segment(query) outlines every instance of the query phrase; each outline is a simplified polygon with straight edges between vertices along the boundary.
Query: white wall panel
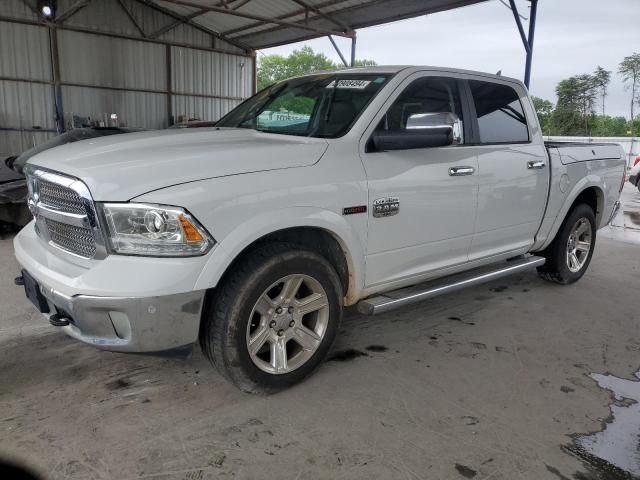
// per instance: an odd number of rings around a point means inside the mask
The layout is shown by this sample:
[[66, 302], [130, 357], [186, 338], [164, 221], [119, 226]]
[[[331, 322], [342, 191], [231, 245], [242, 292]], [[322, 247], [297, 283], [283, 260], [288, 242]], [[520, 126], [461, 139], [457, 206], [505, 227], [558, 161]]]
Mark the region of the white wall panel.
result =
[[47, 132], [31, 132], [9, 131], [0, 131], [0, 161], [4, 161], [5, 158], [14, 155], [18, 155], [27, 150], [37, 145], [42, 143], [56, 135], [55, 133]]
[[181, 93], [217, 95], [223, 97], [245, 98], [251, 95], [253, 68], [253, 59], [241, 56], [176, 47], [172, 47], [172, 76], [173, 90]]
[[22, 19], [29, 20], [37, 20], [35, 13], [29, 8], [23, 0], [0, 0], [2, 7], [2, 14], [9, 17]]
[[46, 28], [0, 21], [0, 77], [6, 77], [30, 79], [46, 81], [51, 80], [51, 68], [48, 33]]
[[45, 84], [0, 80], [0, 128], [36, 128], [55, 129], [54, 115], [53, 86]]
[[58, 42], [61, 78], [63, 82], [77, 83], [125, 88], [132, 88], [158, 90], [166, 90], [166, 47], [163, 45], [63, 30], [59, 31]]

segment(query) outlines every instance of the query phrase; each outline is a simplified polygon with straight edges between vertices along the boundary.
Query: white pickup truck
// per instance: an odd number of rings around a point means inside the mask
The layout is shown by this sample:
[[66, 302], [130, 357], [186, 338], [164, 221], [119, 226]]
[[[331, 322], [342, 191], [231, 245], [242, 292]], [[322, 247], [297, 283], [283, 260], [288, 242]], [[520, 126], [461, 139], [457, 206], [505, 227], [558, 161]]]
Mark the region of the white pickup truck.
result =
[[248, 392], [269, 392], [291, 385], [309, 375], [325, 358], [337, 333], [344, 305], [357, 305], [361, 313], [374, 314], [516, 272], [537, 268], [543, 278], [565, 285], [584, 275], [594, 250], [596, 231], [610, 222], [618, 207], [625, 174], [624, 152], [618, 145], [545, 143], [527, 91], [518, 80], [476, 72], [428, 67], [374, 67], [296, 77], [260, 91], [221, 119], [215, 128], [146, 132], [82, 141], [42, 152], [28, 162], [29, 207], [35, 219], [15, 237], [15, 253], [23, 271], [15, 282], [24, 285], [28, 297], [51, 323], [77, 339], [104, 349], [132, 352], [160, 351], [199, 342], [206, 356], [239, 388]]

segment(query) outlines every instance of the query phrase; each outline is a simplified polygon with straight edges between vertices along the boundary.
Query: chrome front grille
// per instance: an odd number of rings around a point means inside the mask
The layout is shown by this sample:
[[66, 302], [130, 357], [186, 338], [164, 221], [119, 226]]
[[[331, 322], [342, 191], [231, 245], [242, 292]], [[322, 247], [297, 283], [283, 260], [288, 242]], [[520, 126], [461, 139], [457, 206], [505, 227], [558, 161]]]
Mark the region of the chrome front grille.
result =
[[29, 207], [36, 220], [36, 230], [38, 234], [44, 241], [65, 251], [87, 259], [96, 258], [103, 258], [106, 254], [92, 199], [87, 187], [80, 180], [53, 172], [39, 169], [35, 167], [27, 171], [29, 191]]
[[67, 187], [44, 180], [38, 179], [39, 198], [40, 202], [62, 212], [84, 215], [87, 213], [83, 200], [78, 193]]
[[94, 257], [96, 253], [96, 243], [91, 230], [86, 228], [78, 227], [53, 220], [45, 218], [45, 222], [49, 235], [50, 241], [61, 248], [77, 255], [88, 258]]

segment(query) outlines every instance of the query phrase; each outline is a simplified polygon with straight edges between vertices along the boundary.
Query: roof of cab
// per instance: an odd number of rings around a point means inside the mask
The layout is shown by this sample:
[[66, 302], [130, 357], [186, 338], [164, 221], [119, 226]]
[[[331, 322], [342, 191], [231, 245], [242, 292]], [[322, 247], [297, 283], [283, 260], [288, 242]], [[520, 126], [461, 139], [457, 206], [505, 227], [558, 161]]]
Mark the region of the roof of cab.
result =
[[421, 71], [434, 71], [448, 73], [465, 74], [479, 76], [491, 79], [513, 82], [520, 84], [524, 87], [524, 85], [519, 79], [485, 72], [468, 70], [448, 67], [432, 66], [402, 65], [382, 65], [378, 66], [373, 66], [346, 68], [337, 70], [313, 72], [302, 76], [307, 76], [330, 73], [335, 74], [396, 74], [403, 71], [408, 74]]

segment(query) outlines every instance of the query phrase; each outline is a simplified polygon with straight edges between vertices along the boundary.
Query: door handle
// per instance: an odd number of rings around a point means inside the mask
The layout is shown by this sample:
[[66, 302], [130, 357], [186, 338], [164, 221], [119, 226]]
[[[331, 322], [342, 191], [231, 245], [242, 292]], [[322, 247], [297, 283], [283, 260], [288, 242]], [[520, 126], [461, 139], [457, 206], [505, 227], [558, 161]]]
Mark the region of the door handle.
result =
[[543, 161], [529, 161], [527, 164], [527, 168], [530, 169], [543, 169], [546, 165], [547, 164]]
[[470, 166], [461, 166], [457, 167], [453, 167], [449, 168], [448, 172], [450, 176], [462, 176], [471, 175], [475, 172], [475, 168]]

